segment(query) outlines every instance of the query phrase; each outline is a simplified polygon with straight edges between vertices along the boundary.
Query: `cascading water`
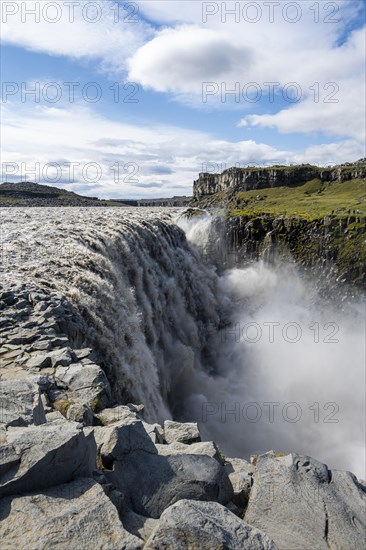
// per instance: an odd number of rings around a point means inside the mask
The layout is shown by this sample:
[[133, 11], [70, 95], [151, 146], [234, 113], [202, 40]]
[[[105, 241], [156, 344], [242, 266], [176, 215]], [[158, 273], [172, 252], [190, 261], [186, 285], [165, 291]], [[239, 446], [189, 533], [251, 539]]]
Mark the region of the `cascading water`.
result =
[[97, 351], [99, 361], [107, 373], [117, 402], [134, 401], [144, 403], [148, 419], [162, 420], [181, 410], [186, 396], [191, 394], [201, 372], [214, 370], [214, 350], [208, 345], [209, 327], [219, 327], [221, 310], [217, 279], [214, 270], [203, 264], [198, 255], [189, 245], [182, 230], [173, 223], [170, 215], [159, 209], [152, 211], [133, 209], [70, 209], [60, 210], [36, 209], [28, 210], [6, 211], [2, 217], [2, 252], [5, 271], [10, 280], [30, 278], [54, 287], [71, 297], [76, 304], [87, 324], [85, 343]]
[[[84, 343], [93, 347], [111, 382], [116, 402], [134, 401], [144, 403], [148, 419], [160, 421], [170, 417], [182, 420], [198, 420], [207, 437], [216, 440], [227, 454], [239, 456], [272, 448], [279, 451], [297, 451], [312, 455], [334, 467], [350, 469], [362, 477], [364, 420], [363, 327], [362, 307], [356, 302], [333, 307], [321, 300], [315, 287], [304, 281], [293, 265], [255, 263], [247, 267], [223, 268], [234, 263], [231, 252], [214, 229], [209, 214], [176, 221], [177, 211], [164, 209], [68, 209], [10, 209], [2, 215], [2, 256], [5, 272], [4, 280], [30, 280], [53, 287], [69, 296], [82, 314], [86, 324]], [[301, 337], [296, 341], [299, 326]]]
[[[206, 387], [195, 409], [196, 419], [205, 421], [205, 428], [230, 456], [240, 456], [272, 449], [279, 451], [294, 451], [315, 456], [336, 468], [349, 469], [364, 477], [365, 451], [365, 305], [362, 297], [354, 295], [352, 301], [333, 290], [334, 301], [325, 300], [317, 288], [317, 283], [308, 273], [304, 277], [295, 265], [277, 258], [272, 246], [269, 254], [264, 246], [263, 257], [271, 262], [260, 261], [226, 270], [219, 269], [219, 287], [222, 303], [230, 304], [230, 314], [224, 329], [217, 332], [214, 343], [216, 351], [216, 381], [206, 380]], [[220, 240], [220, 236], [215, 235], [215, 224], [210, 225], [207, 215], [178, 221], [195, 247], [202, 248], [199, 227], [205, 226], [206, 236], [202, 253], [207, 259], [207, 242]]]

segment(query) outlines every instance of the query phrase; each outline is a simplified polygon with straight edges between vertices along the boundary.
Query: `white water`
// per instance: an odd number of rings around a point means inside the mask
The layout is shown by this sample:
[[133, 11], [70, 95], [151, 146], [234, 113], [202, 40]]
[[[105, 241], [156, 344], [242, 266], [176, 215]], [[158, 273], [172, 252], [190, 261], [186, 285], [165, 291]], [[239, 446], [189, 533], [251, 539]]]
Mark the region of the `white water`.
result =
[[[303, 452], [325, 462], [331, 467], [351, 470], [364, 478], [364, 317], [361, 305], [331, 304], [322, 302], [311, 284], [305, 283], [295, 268], [285, 265], [269, 267], [259, 263], [246, 268], [239, 267], [218, 275], [208, 261], [212, 243], [211, 220], [207, 215], [189, 221], [179, 220], [180, 229], [174, 222], [175, 212], [168, 209], [58, 209], [9, 209], [1, 210], [2, 262], [6, 280], [30, 280], [50, 285], [70, 296], [89, 325], [84, 344], [95, 347], [112, 384], [116, 401], [143, 402], [150, 420], [160, 420], [170, 417], [199, 421], [208, 438], [216, 440], [227, 455], [242, 456], [271, 449]], [[295, 329], [302, 329], [298, 342], [287, 342], [282, 332], [289, 322], [287, 340], [294, 339]], [[273, 343], [269, 339], [269, 327], [264, 323], [276, 323]], [[337, 327], [336, 342], [324, 342]], [[319, 324], [319, 342], [315, 342], [316, 335], [314, 322]], [[297, 422], [290, 421], [301, 415]]]
[[[273, 449], [277, 451], [295, 451], [314, 456], [332, 467], [355, 471], [361, 478], [365, 478], [365, 304], [360, 301], [350, 304], [334, 299], [333, 303], [325, 303], [317, 294], [315, 282], [304, 281], [293, 265], [278, 264], [270, 267], [258, 262], [248, 267], [231, 269], [221, 275], [219, 286], [222, 296], [231, 301], [230, 326], [216, 335], [215, 345], [217, 349], [220, 375], [213, 384], [211, 379], [193, 407], [196, 418], [205, 420], [206, 429], [222, 446], [229, 456], [237, 456]], [[199, 227], [209, 230], [207, 217], [180, 222], [193, 244], [204, 249], [208, 238], [202, 239]]]

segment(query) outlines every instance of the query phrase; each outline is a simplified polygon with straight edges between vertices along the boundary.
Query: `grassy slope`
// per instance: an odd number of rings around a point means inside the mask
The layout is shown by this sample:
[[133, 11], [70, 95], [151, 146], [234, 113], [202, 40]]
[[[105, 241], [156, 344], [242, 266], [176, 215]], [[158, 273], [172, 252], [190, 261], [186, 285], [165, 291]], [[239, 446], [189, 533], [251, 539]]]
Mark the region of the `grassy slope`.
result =
[[351, 180], [346, 182], [329, 184], [320, 182], [320, 180], [313, 180], [299, 187], [287, 187], [269, 188], [237, 193], [226, 202], [231, 215], [252, 215], [266, 213], [275, 216], [286, 215], [290, 217], [297, 216], [310, 220], [319, 219], [331, 214], [341, 217], [350, 215], [348, 211], [359, 210], [362, 217], [366, 217], [366, 182], [361, 180]]
[[[319, 180], [312, 180], [301, 186], [269, 188], [232, 194], [221, 192], [207, 197], [199, 202], [200, 207], [225, 207], [226, 215], [231, 218], [242, 218], [245, 224], [252, 219], [251, 238], [262, 242], [267, 232], [273, 229], [272, 223], [275, 218], [284, 217], [283, 222], [276, 230], [277, 242], [282, 242], [287, 245], [295, 260], [312, 266], [321, 258], [327, 258], [337, 267], [340, 277], [361, 285], [366, 285], [365, 264], [366, 266], [366, 233], [365, 229], [366, 211], [366, 181], [356, 179], [338, 183], [323, 183]], [[330, 222], [325, 225], [324, 218], [328, 216]]]

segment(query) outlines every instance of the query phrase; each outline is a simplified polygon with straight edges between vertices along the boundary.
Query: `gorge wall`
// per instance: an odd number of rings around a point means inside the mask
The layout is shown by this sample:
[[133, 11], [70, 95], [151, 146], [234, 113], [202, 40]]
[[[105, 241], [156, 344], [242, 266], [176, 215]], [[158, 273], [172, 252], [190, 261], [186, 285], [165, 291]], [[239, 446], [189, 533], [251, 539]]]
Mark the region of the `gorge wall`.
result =
[[313, 220], [307, 220], [300, 217], [262, 215], [222, 216], [213, 217], [210, 241], [210, 256], [216, 259], [216, 265], [226, 268], [238, 265], [249, 265], [254, 261], [263, 260], [272, 264], [277, 260], [293, 262], [317, 279], [320, 284], [329, 289], [329, 280], [333, 281], [333, 293], [337, 287], [342, 287], [342, 292], [350, 291], [355, 286], [366, 291], [366, 274], [365, 218], [360, 215], [352, 215], [342, 218], [331, 216]]
[[221, 173], [200, 173], [198, 180], [195, 181], [193, 187], [193, 197], [197, 200], [208, 195], [224, 191], [229, 191], [233, 193], [255, 189], [261, 189], [271, 187], [289, 186], [288, 187], [301, 185], [314, 179], [319, 179], [326, 182], [339, 181], [344, 181], [357, 178], [362, 178], [366, 177], [366, 159], [362, 159], [355, 163], [349, 163], [328, 168], [320, 168], [316, 166], [309, 165], [289, 166], [275, 166], [267, 168], [231, 168], [226, 170]]

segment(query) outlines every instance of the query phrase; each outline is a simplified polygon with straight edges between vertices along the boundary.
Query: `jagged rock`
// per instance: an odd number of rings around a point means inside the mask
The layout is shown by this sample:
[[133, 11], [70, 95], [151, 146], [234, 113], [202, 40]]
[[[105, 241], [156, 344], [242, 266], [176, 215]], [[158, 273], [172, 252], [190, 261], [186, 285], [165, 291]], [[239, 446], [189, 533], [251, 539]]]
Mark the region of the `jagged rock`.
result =
[[125, 509], [120, 515], [124, 528], [130, 533], [141, 539], [146, 542], [151, 535], [153, 531], [156, 527], [158, 523], [158, 519], [147, 518], [136, 513], [129, 509]]
[[145, 407], [143, 404], [127, 403], [127, 405], [126, 406], [133, 412], [142, 416], [144, 411]]
[[69, 345], [69, 341], [67, 337], [65, 336], [55, 336], [57, 337], [53, 337], [50, 342], [51, 342], [52, 347], [70, 346]]
[[49, 352], [48, 355], [50, 358], [52, 363], [52, 367], [63, 366], [61, 367], [66, 367], [70, 365], [74, 360], [74, 355], [71, 349], [72, 348], [66, 347]]
[[127, 532], [119, 519], [117, 511], [99, 484], [90, 479], [79, 479], [70, 483], [59, 485], [45, 490], [40, 494], [34, 494], [4, 498], [0, 502], [0, 537], [2, 550], [27, 547], [33, 550], [42, 550], [46, 548], [58, 548], [67, 550], [75, 548], [103, 548], [103, 550], [138, 550], [142, 548], [141, 540]]
[[29, 304], [27, 300], [21, 299], [16, 303], [14, 307], [19, 310], [22, 309], [26, 308], [28, 309]]
[[218, 460], [221, 462], [220, 452], [214, 442], [200, 442], [189, 445], [182, 443], [175, 442], [168, 445], [164, 444], [156, 444], [159, 455], [166, 456], [181, 454], [205, 455]]
[[16, 302], [16, 298], [13, 292], [11, 291], [5, 291], [7, 292], [2, 292], [0, 295], [0, 300], [4, 302], [6, 305], [11, 306]]
[[309, 457], [293, 453], [281, 457], [272, 452], [257, 457], [254, 484], [251, 491], [247, 510], [244, 517], [245, 521], [265, 531], [275, 542], [279, 548], [301, 548], [321, 550], [331, 548], [364, 549], [366, 526], [365, 513], [366, 491], [352, 473], [328, 470], [327, 466]]
[[32, 344], [31, 349], [31, 351], [48, 351], [52, 348], [50, 340], [39, 340]]
[[[62, 367], [58, 368], [55, 374], [56, 378], [67, 384], [77, 399], [90, 405], [94, 402], [93, 408], [102, 408], [108, 404], [110, 396], [110, 385], [103, 370], [97, 364], [87, 365], [80, 363], [76, 363], [66, 367]], [[94, 405], [98, 402], [97, 406]]]
[[82, 430], [74, 423], [69, 422], [61, 425], [54, 425], [46, 424], [42, 426], [23, 428], [12, 428], [7, 431], [5, 445], [1, 448], [0, 461], [0, 498], [11, 494], [28, 492], [48, 487], [68, 481], [75, 477], [89, 476], [95, 465], [95, 457], [96, 453], [95, 442], [91, 436], [86, 437]]
[[143, 426], [142, 422], [134, 418], [127, 417], [117, 423], [102, 428], [96, 427], [94, 431], [95, 440], [97, 444], [98, 450], [103, 466], [112, 469], [113, 462], [119, 460], [123, 460], [125, 456], [137, 451], [141, 451], [146, 453], [157, 454], [157, 450]]
[[149, 435], [153, 443], [159, 444], [163, 444], [164, 442], [164, 433], [163, 429], [159, 424], [155, 423], [156, 424], [151, 424], [144, 422], [143, 421], [143, 425], [146, 431]]
[[131, 411], [129, 407], [125, 406], [117, 406], [109, 408], [105, 408], [101, 411], [99, 416], [102, 418], [104, 423], [108, 424], [125, 421], [132, 421], [137, 419], [137, 415]]
[[94, 416], [92, 410], [85, 404], [77, 403], [73, 403], [67, 408], [66, 415], [67, 420], [73, 421], [81, 424], [85, 426], [92, 426], [93, 424]]
[[239, 509], [245, 508], [248, 502], [250, 492], [253, 481], [253, 475], [255, 468], [253, 465], [242, 459], [232, 458], [226, 458], [225, 468], [228, 474], [234, 493], [232, 501]]
[[[220, 504], [213, 502], [200, 502], [189, 500], [182, 500], [166, 509], [162, 515], [157, 526], [144, 547], [147, 550], [194, 550], [219, 550], [223, 549], [234, 550], [276, 550], [276, 546], [265, 533], [245, 523]], [[287, 550], [294, 547], [286, 547]]]
[[41, 301], [34, 305], [34, 310], [37, 312], [41, 312], [45, 311], [48, 307], [48, 303], [43, 301]]
[[0, 424], [4, 424], [6, 427], [11, 426], [26, 426], [31, 424], [38, 425], [46, 423], [44, 408], [40, 396], [40, 389], [33, 379], [23, 379], [21, 380], [2, 381], [0, 384]]
[[38, 334], [36, 329], [22, 329], [22, 328], [10, 334], [7, 340], [7, 344], [15, 344], [13, 345], [22, 344], [27, 344], [31, 343], [37, 338]]
[[64, 424], [62, 423], [68, 422], [66, 418], [60, 412], [56, 410], [53, 411], [48, 413], [46, 413], [46, 417], [47, 423], [58, 424]]
[[49, 368], [52, 364], [50, 355], [37, 353], [37, 354], [31, 356], [31, 357], [27, 362], [27, 367], [30, 369], [38, 369]]
[[92, 349], [90, 348], [81, 348], [83, 349], [78, 349], [74, 350], [74, 352], [78, 360], [80, 360], [86, 358], [90, 356], [92, 352]]
[[[137, 450], [125, 455], [119, 460], [114, 461], [112, 472], [105, 471], [105, 474], [110, 483], [125, 495], [129, 506], [137, 513], [147, 517], [158, 518], [167, 507], [179, 500], [188, 498], [193, 500], [216, 501], [225, 504], [231, 500], [232, 494], [232, 488], [223, 466], [209, 456], [192, 455], [162, 456], [141, 450]], [[152, 443], [148, 435], [148, 440]]]
[[164, 437], [165, 441], [169, 444], [174, 442], [178, 442], [182, 443], [189, 444], [201, 441], [201, 437], [196, 423], [183, 423], [175, 422], [167, 419], [164, 423]]

